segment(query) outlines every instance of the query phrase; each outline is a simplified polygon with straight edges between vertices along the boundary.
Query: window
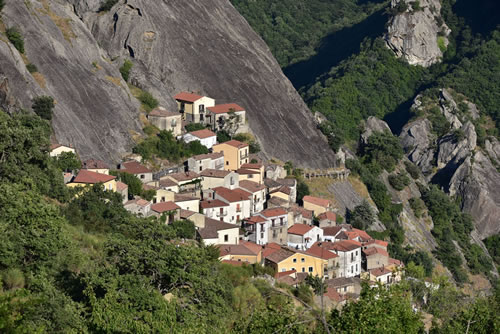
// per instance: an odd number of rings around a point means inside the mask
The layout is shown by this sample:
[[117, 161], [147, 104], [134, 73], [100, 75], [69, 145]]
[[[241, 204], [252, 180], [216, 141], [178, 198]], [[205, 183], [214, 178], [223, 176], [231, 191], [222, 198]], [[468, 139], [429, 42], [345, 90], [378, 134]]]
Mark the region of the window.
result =
[[297, 261], [297, 259], [295, 257], [293, 260], [293, 263], [296, 263]]
[[358, 251], [356, 249], [356, 256], [358, 256]]
[[308, 269], [309, 273], [312, 273], [313, 271], [313, 267], [309, 267]]
[[351, 262], [354, 261], [354, 253], [351, 253]]
[[202, 104], [200, 104], [199, 107], [199, 112], [204, 112], [205, 110], [205, 106]]
[[353, 272], [353, 266], [351, 266], [350, 271], [352, 274]]
[[224, 242], [228, 242], [228, 235], [226, 235], [228, 234], [224, 235]]
[[290, 270], [292, 271], [296, 269], [294, 268], [293, 266]]
[[284, 219], [282, 218], [280, 218], [280, 225], [283, 225], [284, 223]]
[[112, 184], [109, 184], [109, 188], [108, 186], [109, 190], [112, 190]]
[[165, 202], [165, 197], [163, 197], [165, 196], [161, 197], [161, 202]]
[[301, 262], [305, 262], [305, 258], [301, 258]]
[[141, 179], [145, 179], [145, 175], [143, 174], [141, 174], [140, 177]]
[[226, 165], [229, 165], [229, 161], [226, 161]]
[[230, 185], [234, 185], [234, 179], [232, 176], [230, 179]]
[[305, 272], [305, 267], [302, 267], [302, 272]]
[[347, 290], [347, 287], [344, 287], [344, 292], [348, 291]]
[[358, 272], [358, 264], [356, 264], [356, 272]]
[[286, 270], [286, 268], [282, 268], [282, 270], [280, 271], [285, 272]]
[[259, 238], [263, 239], [264, 237], [264, 233], [261, 233], [261, 237]]
[[202, 166], [200, 166], [199, 169], [199, 171], [202, 171]]

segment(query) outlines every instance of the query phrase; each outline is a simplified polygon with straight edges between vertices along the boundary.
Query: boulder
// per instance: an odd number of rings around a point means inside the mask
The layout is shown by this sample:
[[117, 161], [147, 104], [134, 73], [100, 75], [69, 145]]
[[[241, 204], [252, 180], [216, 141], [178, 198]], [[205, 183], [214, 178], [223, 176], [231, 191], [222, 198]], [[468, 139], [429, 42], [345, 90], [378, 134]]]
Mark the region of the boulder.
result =
[[438, 148], [437, 165], [438, 169], [444, 168], [450, 161], [454, 160], [458, 163], [471, 153], [476, 147], [477, 136], [476, 134], [474, 125], [469, 121], [459, 129], [463, 136], [461, 139], [457, 138], [457, 134], [453, 132], [442, 137], [438, 143]]
[[388, 131], [392, 133], [390, 128], [386, 122], [379, 119], [373, 116], [370, 116], [367, 120], [365, 124], [365, 128], [362, 134], [361, 135], [361, 142], [362, 144], [366, 144], [368, 142], [368, 138], [375, 133]]
[[431, 132], [431, 124], [429, 120], [425, 118], [420, 118], [404, 126], [400, 135], [400, 140], [409, 160], [418, 166], [425, 175], [431, 172], [433, 167], [434, 151], [431, 147], [435, 137]]

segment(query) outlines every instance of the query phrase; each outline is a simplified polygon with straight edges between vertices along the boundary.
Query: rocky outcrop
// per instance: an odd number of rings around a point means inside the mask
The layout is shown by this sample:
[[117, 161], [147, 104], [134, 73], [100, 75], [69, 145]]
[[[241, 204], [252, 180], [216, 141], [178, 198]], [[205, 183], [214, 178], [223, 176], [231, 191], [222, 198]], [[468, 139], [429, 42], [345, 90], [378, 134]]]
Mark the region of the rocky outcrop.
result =
[[448, 27], [443, 22], [440, 16], [441, 5], [439, 0], [422, 0], [418, 1], [406, 0], [392, 0], [391, 4], [391, 8], [394, 14], [391, 19], [388, 26], [388, 31], [385, 37], [387, 46], [399, 57], [406, 59], [410, 65], [419, 65], [427, 67], [435, 63], [439, 62], [443, 55], [443, 51], [439, 48], [443, 48], [448, 45], [448, 41], [446, 37], [450, 31]]
[[431, 124], [429, 120], [425, 118], [421, 118], [404, 126], [400, 135], [400, 140], [407, 153], [408, 159], [420, 167], [421, 171], [425, 174], [428, 174], [432, 172], [434, 155], [434, 151], [430, 149], [434, 136], [431, 132]]
[[[132, 137], [140, 135], [142, 125], [139, 121], [139, 104], [133, 97], [118, 70], [126, 58], [134, 63], [131, 75], [131, 83], [151, 92], [166, 107], [172, 110], [176, 107], [172, 96], [183, 89], [213, 96], [218, 103], [235, 102], [246, 107], [249, 127], [259, 139], [265, 155], [285, 161], [290, 160], [303, 167], [332, 167], [336, 160], [325, 139], [316, 128], [314, 117], [283, 73], [266, 45], [227, 0], [187, 1], [166, 1], [120, 0], [108, 13], [98, 13], [102, 0], [28, 0], [23, 1], [8, 1], [2, 13], [3, 20], [8, 27], [18, 24], [25, 38], [27, 61], [34, 63], [40, 71], [35, 77], [26, 71], [24, 61], [17, 51], [5, 40], [0, 40], [0, 104], [30, 109], [32, 97], [40, 95], [52, 95], [57, 102], [52, 123], [58, 142], [74, 145], [83, 158], [93, 157], [112, 162], [117, 160], [134, 145]], [[6, 82], [3, 78], [8, 78], [9, 99], [7, 97]], [[12, 101], [14, 95], [19, 101]]]
[[153, 93], [165, 107], [173, 110], [176, 106], [172, 96], [182, 90], [194, 91], [215, 98], [217, 103], [235, 102], [246, 108], [249, 127], [260, 140], [263, 151], [268, 158], [275, 157], [284, 161], [291, 160], [304, 167], [327, 167], [335, 165], [336, 160], [325, 139], [317, 129], [312, 115], [275, 60], [264, 41], [256, 34], [228, 0], [186, 1], [157, 1], [133, 0], [121, 1], [107, 13], [96, 14], [94, 1], [85, 1], [67, 0], [74, 4], [77, 12], [102, 48], [108, 53], [110, 58], [120, 62], [127, 58], [132, 60], [134, 64], [130, 80], [136, 85]]
[[368, 142], [368, 138], [374, 134], [375, 133], [380, 132], [384, 132], [386, 131], [391, 132], [391, 130], [387, 123], [373, 116], [370, 116], [366, 121], [363, 133], [361, 135], [361, 143], [363, 144], [367, 144]]
[[438, 169], [444, 168], [450, 161], [454, 160], [460, 162], [468, 156], [476, 147], [476, 143], [477, 137], [474, 126], [471, 122], [468, 122], [460, 128], [458, 133], [454, 132], [444, 136], [439, 140], [438, 145], [437, 165]]

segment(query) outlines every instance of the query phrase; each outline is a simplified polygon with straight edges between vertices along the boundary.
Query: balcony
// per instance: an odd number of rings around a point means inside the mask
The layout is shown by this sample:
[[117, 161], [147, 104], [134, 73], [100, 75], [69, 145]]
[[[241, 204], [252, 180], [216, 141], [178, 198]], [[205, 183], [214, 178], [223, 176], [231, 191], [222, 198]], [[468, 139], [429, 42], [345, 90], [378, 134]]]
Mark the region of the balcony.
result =
[[240, 208], [236, 208], [236, 212], [242, 212], [241, 206]]
[[220, 218], [223, 217], [227, 216], [228, 212], [227, 214], [227, 211], [223, 211], [225, 212], [218, 212], [217, 211], [216, 216]]
[[224, 164], [222, 163], [218, 164], [217, 164], [213, 167], [215, 167], [214, 169], [218, 170], [222, 170], [224, 168]]

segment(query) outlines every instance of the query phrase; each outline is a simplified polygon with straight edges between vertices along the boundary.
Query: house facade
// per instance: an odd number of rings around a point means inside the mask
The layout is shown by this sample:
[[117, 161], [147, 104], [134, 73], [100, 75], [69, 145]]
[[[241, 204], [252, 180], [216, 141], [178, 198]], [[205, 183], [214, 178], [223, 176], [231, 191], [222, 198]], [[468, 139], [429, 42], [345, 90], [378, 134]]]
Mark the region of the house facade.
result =
[[210, 124], [211, 128], [215, 131], [219, 131], [224, 129], [227, 122], [232, 122], [236, 124], [236, 126], [241, 126], [245, 124], [246, 112], [242, 107], [234, 103], [230, 103], [226, 104], [223, 104], [207, 107], [207, 124]]
[[153, 181], [153, 171], [136, 161], [126, 161], [128, 162], [124, 162], [119, 165], [119, 170], [120, 172], [124, 172], [135, 175], [138, 178], [144, 183], [148, 183], [152, 181]]
[[207, 108], [215, 106], [215, 100], [206, 96], [202, 96], [197, 94], [186, 92], [182, 92], [174, 96], [174, 98], [177, 102], [178, 111], [181, 115], [182, 119], [190, 123], [206, 123]]
[[187, 143], [198, 140], [201, 144], [209, 149], [210, 149], [215, 145], [217, 141], [216, 134], [213, 132], [207, 129], [203, 129], [201, 130], [194, 131], [186, 134], [182, 137], [184, 142]]
[[331, 211], [332, 207], [330, 201], [326, 199], [321, 198], [312, 196], [304, 196], [303, 199], [303, 204], [304, 208], [313, 211], [314, 215], [317, 216], [327, 211]]
[[268, 234], [267, 241], [272, 243], [276, 243], [282, 245], [287, 243], [288, 217], [288, 213], [285, 209], [281, 208], [269, 208], [262, 211], [257, 214], [266, 220], [266, 229]]
[[162, 203], [151, 204], [151, 215], [164, 218], [166, 224], [170, 224], [175, 221], [180, 219], [180, 210], [182, 209], [173, 202], [160, 202]]
[[204, 215], [212, 219], [223, 221], [228, 215], [229, 204], [220, 200], [204, 200], [200, 202], [200, 207]]
[[175, 137], [181, 135], [182, 131], [182, 123], [181, 114], [174, 112], [170, 112], [166, 110], [166, 109], [162, 107], [158, 107], [150, 112], [147, 117], [151, 124], [155, 126], [160, 130], [171, 131]]
[[207, 245], [219, 245], [234, 244], [238, 244], [239, 240], [239, 227], [232, 224], [225, 223], [218, 220], [214, 220], [209, 218], [205, 218], [205, 227], [197, 230], [197, 234], [202, 241]]
[[300, 252], [286, 248], [282, 248], [266, 257], [264, 261], [266, 265], [272, 267], [277, 272], [295, 271], [299, 273], [304, 273], [315, 276], [324, 277], [324, 267], [329, 263], [325, 260], [315, 256], [302, 252]]
[[202, 190], [212, 189], [219, 187], [224, 187], [230, 189], [236, 189], [239, 185], [239, 176], [234, 172], [224, 170], [204, 169], [200, 174], [202, 179], [201, 184]]
[[248, 218], [243, 221], [243, 227], [246, 231], [248, 240], [256, 244], [261, 245], [265, 245], [269, 243], [269, 222], [263, 216], [258, 215], [256, 216], [252, 216]]
[[149, 216], [151, 211], [151, 203], [141, 198], [137, 198], [127, 202], [124, 204], [124, 208], [131, 213], [145, 217]]
[[206, 169], [224, 170], [224, 154], [221, 152], [217, 153], [204, 154], [195, 156], [190, 158], [186, 161], [187, 169], [191, 171], [199, 173]]
[[51, 145], [49, 155], [51, 157], [56, 157], [65, 152], [76, 154], [76, 152], [74, 148], [70, 146], [67, 146], [59, 144], [53, 144], [55, 145]]
[[83, 169], [79, 171], [78, 176], [74, 177], [72, 181], [65, 185], [72, 188], [77, 187], [84, 187], [88, 185], [92, 186], [93, 185], [101, 183], [105, 191], [116, 191], [117, 189], [116, 177], [115, 176], [98, 173], [89, 171]]
[[252, 181], [244, 180], [238, 183], [240, 188], [252, 194], [251, 207], [251, 214], [253, 214], [264, 210], [264, 206], [266, 201], [266, 186]]
[[95, 159], [87, 159], [89, 160], [82, 161], [82, 164], [81, 169], [84, 169], [93, 172], [109, 175], [109, 165], [103, 161]]
[[224, 154], [225, 164], [224, 169], [229, 170], [235, 170], [240, 169], [243, 164], [248, 163], [249, 159], [249, 148], [248, 144], [235, 140], [230, 140], [230, 141], [219, 144], [213, 146], [213, 152], [221, 152]]
[[316, 242], [323, 240], [323, 230], [315, 226], [306, 225], [302, 224], [295, 224], [288, 229], [288, 246], [297, 249], [301, 250], [305, 250], [309, 248]]
[[229, 204], [227, 209], [228, 213], [226, 217], [224, 217], [224, 221], [233, 224], [238, 224], [244, 219], [250, 217], [251, 206], [250, 193], [243, 194], [236, 189], [232, 190], [224, 187], [218, 187], [213, 189], [214, 191], [214, 199], [217, 199]]
[[333, 243], [328, 241], [318, 242], [313, 245], [317, 246], [333, 252], [339, 256], [339, 264], [338, 277], [352, 277], [359, 276], [361, 272], [361, 243], [351, 240], [345, 240], [339, 241]]

